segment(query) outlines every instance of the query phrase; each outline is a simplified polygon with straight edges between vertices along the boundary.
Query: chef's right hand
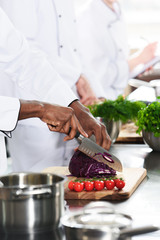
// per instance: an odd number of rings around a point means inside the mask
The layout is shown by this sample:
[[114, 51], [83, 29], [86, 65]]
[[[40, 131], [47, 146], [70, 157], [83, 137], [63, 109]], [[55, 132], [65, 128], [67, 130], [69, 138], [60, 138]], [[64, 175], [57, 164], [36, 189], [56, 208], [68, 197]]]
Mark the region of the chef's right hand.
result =
[[107, 132], [105, 125], [100, 122], [93, 117], [88, 108], [87, 108], [78, 101], [75, 101], [70, 104], [70, 107], [74, 109], [75, 114], [77, 118], [86, 132], [87, 132], [89, 138], [92, 135], [94, 135], [96, 139], [96, 143], [101, 146], [107, 150], [109, 150], [109, 149], [111, 145], [111, 140]]
[[63, 107], [58, 105], [54, 105], [45, 103], [43, 103], [44, 107], [44, 111], [42, 117], [40, 117], [41, 120], [47, 124], [50, 131], [53, 131], [67, 134], [68, 135], [64, 137], [64, 141], [70, 140], [74, 138], [76, 134], [77, 130], [83, 135], [83, 136], [88, 137], [87, 133], [84, 131], [81, 125], [76, 117], [72, 108], [68, 107]]

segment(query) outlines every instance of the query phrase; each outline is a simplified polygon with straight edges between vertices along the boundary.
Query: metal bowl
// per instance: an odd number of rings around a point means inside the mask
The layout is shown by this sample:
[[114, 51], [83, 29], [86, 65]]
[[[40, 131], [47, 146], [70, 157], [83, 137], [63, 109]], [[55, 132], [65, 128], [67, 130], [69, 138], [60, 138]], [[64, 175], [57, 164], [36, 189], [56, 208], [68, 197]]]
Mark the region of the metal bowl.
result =
[[98, 120], [103, 123], [106, 127], [108, 133], [112, 141], [113, 144], [116, 140], [119, 134], [122, 124], [123, 123], [119, 120], [120, 121], [108, 120], [103, 119], [105, 118], [100, 118], [99, 116]]
[[142, 133], [143, 139], [145, 143], [149, 145], [150, 149], [151, 148], [155, 151], [160, 151], [160, 137], [155, 137], [153, 133], [154, 132], [147, 132], [143, 130]]

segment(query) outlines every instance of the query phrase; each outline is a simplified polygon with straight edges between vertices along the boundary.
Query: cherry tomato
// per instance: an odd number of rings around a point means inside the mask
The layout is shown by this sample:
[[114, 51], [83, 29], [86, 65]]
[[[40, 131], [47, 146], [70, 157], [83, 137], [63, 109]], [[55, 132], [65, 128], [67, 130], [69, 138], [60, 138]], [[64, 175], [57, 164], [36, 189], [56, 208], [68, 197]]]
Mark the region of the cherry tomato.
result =
[[105, 178], [103, 178], [99, 180], [104, 182], [104, 186], [105, 186], [105, 182], [107, 179]]
[[116, 186], [116, 182], [120, 180], [119, 178], [114, 178], [113, 180]]
[[86, 180], [82, 180], [82, 183], [85, 185]]
[[104, 181], [96, 180], [95, 183], [95, 189], [99, 191], [103, 189], [104, 189]]
[[112, 180], [116, 183], [114, 184], [117, 185], [115, 184], [121, 180], [125, 181], [121, 178], [116, 178]]
[[119, 179], [119, 181], [116, 181], [116, 186], [119, 190], [123, 188], [124, 188], [125, 184], [125, 182], [124, 181]]
[[85, 190], [88, 191], [92, 191], [94, 188], [94, 182], [92, 181], [86, 181], [85, 184]]
[[84, 188], [84, 183], [82, 182], [75, 182], [74, 186], [74, 190], [77, 192], [81, 192]]
[[108, 190], [112, 190], [115, 186], [115, 182], [112, 180], [106, 180], [105, 182], [105, 186]]
[[75, 182], [71, 181], [68, 183], [68, 187], [71, 191], [74, 190], [74, 186]]

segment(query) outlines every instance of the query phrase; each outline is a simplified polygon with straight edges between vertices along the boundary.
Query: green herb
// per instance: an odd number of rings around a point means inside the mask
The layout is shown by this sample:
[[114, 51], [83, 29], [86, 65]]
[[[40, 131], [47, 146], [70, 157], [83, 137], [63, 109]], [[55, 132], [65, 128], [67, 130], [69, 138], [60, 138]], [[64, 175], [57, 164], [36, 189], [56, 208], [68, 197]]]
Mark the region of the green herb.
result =
[[154, 102], [152, 103], [143, 109], [139, 111], [137, 120], [136, 124], [139, 128], [138, 127], [137, 133], [139, 133], [140, 134], [142, 130], [145, 130], [147, 132], [153, 132], [155, 137], [160, 137], [160, 102]]
[[112, 120], [116, 121], [120, 120], [124, 123], [128, 121], [129, 120], [135, 121], [137, 119], [138, 111], [143, 108], [146, 107], [146, 104], [142, 102], [138, 101], [133, 102], [123, 98], [123, 96], [119, 96], [116, 100], [106, 100], [102, 103], [89, 106], [89, 108], [94, 117], [100, 117], [105, 119], [103, 120]]

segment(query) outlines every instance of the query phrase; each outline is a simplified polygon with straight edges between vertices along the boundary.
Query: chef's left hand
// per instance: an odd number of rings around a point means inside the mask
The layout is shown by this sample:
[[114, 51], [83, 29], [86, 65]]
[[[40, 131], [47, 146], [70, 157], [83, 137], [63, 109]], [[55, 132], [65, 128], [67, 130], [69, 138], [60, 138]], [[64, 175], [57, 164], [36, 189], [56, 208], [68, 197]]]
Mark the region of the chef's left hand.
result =
[[75, 115], [74, 110], [70, 107], [64, 107], [62, 106], [45, 103], [43, 103], [43, 107], [44, 109], [42, 117], [40, 117], [41, 120], [46, 123], [50, 131], [53, 131], [67, 134], [68, 135], [64, 137], [64, 141], [70, 140], [74, 138], [78, 130], [84, 137], [88, 137], [87, 133], [84, 131], [81, 125]]
[[88, 137], [87, 133], [84, 130], [75, 115], [74, 110], [70, 107], [65, 107], [54, 104], [44, 103], [45, 102], [34, 101], [30, 100], [30, 101], [20, 99], [20, 109], [18, 119], [19, 120], [35, 117], [37, 117], [42, 121], [47, 124], [48, 127], [50, 131], [65, 133], [67, 136], [64, 137], [64, 141], [70, 140], [74, 138], [78, 130], [84, 137]]
[[76, 84], [77, 90], [78, 93], [80, 98], [80, 102], [85, 105], [91, 105], [95, 103], [99, 102], [99, 100], [96, 96], [89, 83], [87, 79], [82, 75], [81, 75]]
[[105, 125], [100, 122], [93, 117], [88, 108], [87, 108], [78, 101], [74, 101], [74, 102], [70, 104], [70, 107], [74, 109], [74, 112], [81, 125], [85, 131], [88, 135], [88, 137], [89, 137], [94, 134], [96, 139], [96, 143], [106, 149], [109, 150], [109, 149], [111, 145], [111, 140], [107, 132]]

